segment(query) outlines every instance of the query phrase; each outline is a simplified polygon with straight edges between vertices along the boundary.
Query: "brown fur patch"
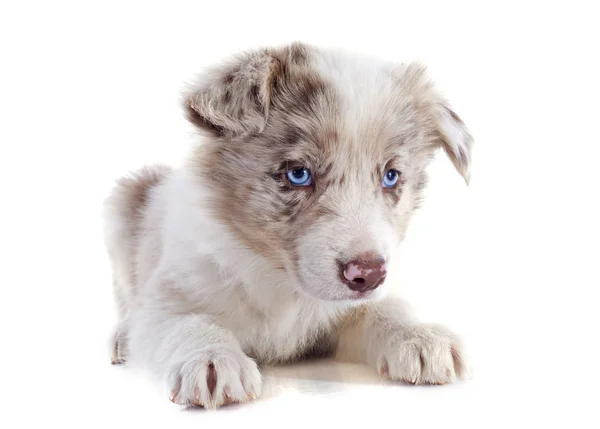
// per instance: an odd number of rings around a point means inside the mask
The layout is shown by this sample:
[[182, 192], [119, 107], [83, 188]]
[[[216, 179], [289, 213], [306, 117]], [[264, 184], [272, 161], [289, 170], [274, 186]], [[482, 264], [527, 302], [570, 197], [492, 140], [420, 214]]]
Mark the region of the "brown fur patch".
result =
[[[280, 66], [271, 77], [272, 83], [269, 111], [269, 119], [263, 132], [244, 136], [242, 142], [234, 138], [228, 143], [208, 145], [197, 153], [196, 168], [212, 186], [219, 189], [214, 206], [218, 216], [226, 221], [235, 230], [246, 245], [258, 251], [277, 264], [281, 264], [279, 248], [282, 240], [293, 240], [299, 229], [313, 221], [320, 212], [310, 208], [319, 195], [314, 191], [318, 185], [298, 188], [291, 186], [285, 177], [285, 171], [316, 161], [320, 154], [317, 146], [302, 160], [295, 157], [299, 146], [308, 146], [316, 144], [331, 144], [336, 135], [336, 130], [321, 131], [317, 123], [311, 124], [309, 120], [323, 100], [328, 97], [326, 84], [307, 67], [307, 48], [296, 46], [289, 52], [270, 52]], [[313, 169], [315, 184], [324, 182], [331, 168], [331, 162]]]
[[300, 43], [296, 42], [291, 44], [289, 48], [290, 62], [294, 63], [298, 65], [306, 65], [308, 60], [308, 50], [306, 46]]
[[134, 261], [136, 256], [134, 250], [138, 248], [138, 238], [144, 213], [146, 209], [150, 192], [157, 185], [173, 170], [170, 167], [159, 165], [153, 166], [146, 166], [118, 180], [115, 188], [111, 196], [106, 200], [105, 204], [113, 207], [118, 210], [120, 218], [126, 222], [127, 225], [128, 241], [133, 244], [130, 246], [131, 254], [127, 256], [132, 263], [128, 264], [131, 268], [128, 281], [131, 285], [136, 285], [136, 278], [135, 265]]

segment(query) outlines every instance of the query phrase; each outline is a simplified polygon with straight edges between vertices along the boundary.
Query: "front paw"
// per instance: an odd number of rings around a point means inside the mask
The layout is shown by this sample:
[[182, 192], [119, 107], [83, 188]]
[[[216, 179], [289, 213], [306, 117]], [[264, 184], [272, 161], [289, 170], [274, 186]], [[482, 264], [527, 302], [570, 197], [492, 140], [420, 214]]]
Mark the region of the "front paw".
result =
[[435, 325], [418, 325], [395, 332], [382, 348], [376, 364], [380, 375], [395, 380], [401, 380], [413, 384], [445, 384], [451, 382], [454, 376], [458, 378], [463, 378], [465, 371], [465, 363], [463, 350], [459, 340], [453, 333], [443, 327]]
[[226, 348], [217, 348], [217, 349], [201, 351], [188, 361], [181, 364], [174, 364], [168, 376], [168, 382], [171, 393], [171, 401], [179, 405], [192, 406], [202, 406], [206, 408], [214, 408], [236, 402], [244, 402], [254, 399], [260, 395], [262, 384], [261, 375], [255, 362], [242, 352]]

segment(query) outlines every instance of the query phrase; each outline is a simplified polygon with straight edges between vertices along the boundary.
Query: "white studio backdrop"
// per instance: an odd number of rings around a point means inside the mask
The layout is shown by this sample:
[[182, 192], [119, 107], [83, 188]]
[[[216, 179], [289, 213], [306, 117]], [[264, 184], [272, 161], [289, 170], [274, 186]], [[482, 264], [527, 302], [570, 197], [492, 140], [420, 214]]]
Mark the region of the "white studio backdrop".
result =
[[[598, 428], [598, 317], [600, 219], [598, 174], [600, 98], [597, 13], [594, 2], [283, 2], [4, 1], [0, 5], [0, 174], [2, 194], [0, 308], [2, 346], [0, 427], [35, 427], [57, 424], [67, 427], [154, 427], [185, 424], [196, 428], [208, 424], [280, 427], [331, 424], [355, 427], [370, 424], [488, 427], [544, 427], [550, 424]], [[401, 62], [421, 60], [476, 138], [472, 182], [468, 188], [441, 153], [431, 167], [431, 180], [425, 205], [414, 220], [402, 253], [405, 268], [397, 288], [412, 302], [424, 320], [446, 323], [466, 338], [472, 358], [473, 378], [463, 384], [438, 388], [411, 388], [382, 383], [366, 367], [317, 363], [267, 370], [265, 400], [216, 412], [180, 411], [141, 373], [109, 366], [108, 339], [113, 320], [110, 273], [101, 238], [100, 204], [117, 177], [148, 162], [179, 163], [195, 140], [191, 127], [183, 120], [178, 97], [183, 83], [203, 67], [241, 50], [296, 40], [349, 49]]]

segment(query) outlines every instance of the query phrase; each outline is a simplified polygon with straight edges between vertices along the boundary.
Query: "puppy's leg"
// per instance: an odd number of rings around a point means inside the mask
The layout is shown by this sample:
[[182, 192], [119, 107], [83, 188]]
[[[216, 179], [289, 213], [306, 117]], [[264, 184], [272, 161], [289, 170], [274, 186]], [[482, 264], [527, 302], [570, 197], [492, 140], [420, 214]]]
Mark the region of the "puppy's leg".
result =
[[170, 314], [152, 314], [150, 317], [146, 311], [144, 316], [131, 321], [129, 333], [129, 350], [131, 358], [144, 366], [166, 381], [172, 402], [182, 405], [199, 405], [209, 408], [213, 408], [233, 402], [244, 402], [259, 396], [262, 385], [261, 376], [255, 362], [244, 353], [232, 333], [216, 324], [210, 316], [199, 314], [174, 315]]
[[364, 361], [376, 369], [381, 376], [416, 384], [445, 384], [451, 382], [453, 377], [462, 378], [465, 372], [465, 365], [463, 349], [459, 340], [452, 332], [442, 326], [419, 324], [410, 313], [408, 306], [400, 300], [390, 298], [383, 301], [366, 305], [349, 318], [342, 329], [335, 357], [342, 360]]

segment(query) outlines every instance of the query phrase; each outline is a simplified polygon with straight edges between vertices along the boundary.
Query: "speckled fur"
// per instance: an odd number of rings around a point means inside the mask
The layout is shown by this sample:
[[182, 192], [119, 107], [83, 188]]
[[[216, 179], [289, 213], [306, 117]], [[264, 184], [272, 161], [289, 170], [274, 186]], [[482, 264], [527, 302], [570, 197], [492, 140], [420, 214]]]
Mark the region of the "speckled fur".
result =
[[[469, 176], [471, 137], [462, 122], [435, 90], [420, 64], [401, 65], [297, 43], [245, 53], [204, 72], [184, 93], [186, 115], [206, 137], [181, 169], [148, 168], [120, 184], [106, 202], [106, 241], [115, 274], [116, 295], [121, 317], [117, 330], [114, 362], [134, 361], [165, 380], [175, 403], [213, 407], [232, 402], [242, 402], [260, 395], [261, 379], [256, 362], [274, 363], [317, 354], [332, 354], [340, 359], [366, 361], [385, 377], [416, 383], [447, 383], [464, 372], [464, 357], [459, 340], [443, 327], [419, 325], [401, 301], [388, 296], [386, 283], [366, 295], [352, 290], [340, 281], [338, 261], [348, 261], [367, 252], [381, 255], [391, 266], [426, 181], [426, 168], [436, 148], [443, 148], [466, 181]], [[314, 184], [305, 188], [294, 188], [285, 177], [286, 170], [303, 166], [311, 169]], [[383, 189], [380, 181], [390, 167], [401, 171], [400, 183], [393, 189]]]

